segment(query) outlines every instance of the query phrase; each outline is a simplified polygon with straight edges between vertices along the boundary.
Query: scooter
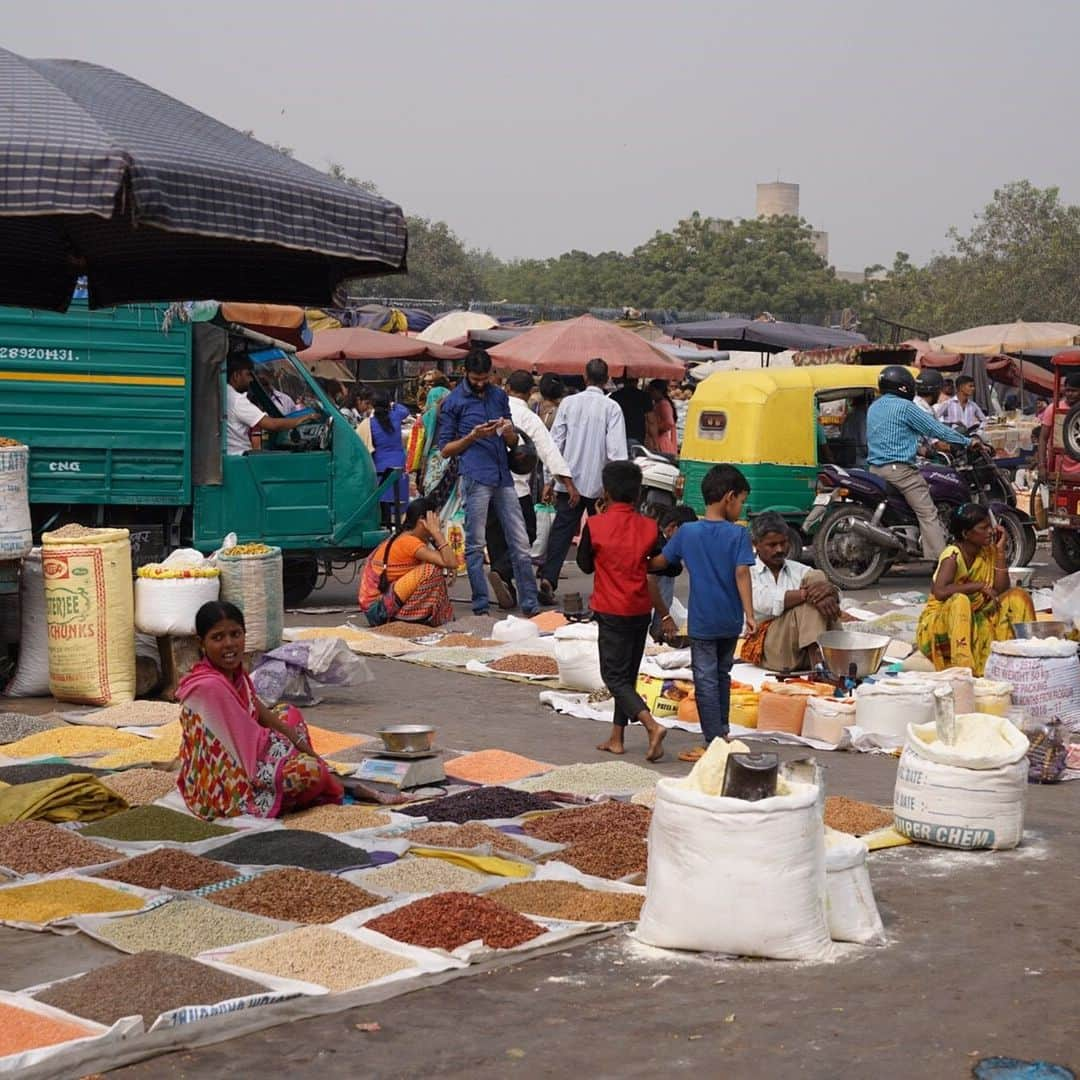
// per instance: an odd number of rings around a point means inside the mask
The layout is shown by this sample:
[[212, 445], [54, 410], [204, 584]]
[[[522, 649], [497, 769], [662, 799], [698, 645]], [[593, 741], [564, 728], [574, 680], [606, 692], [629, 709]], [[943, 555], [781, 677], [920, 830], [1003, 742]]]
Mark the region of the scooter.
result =
[[[803, 532], [812, 537], [816, 565], [839, 588], [852, 589], [871, 587], [894, 563], [922, 560], [919, 522], [901, 492], [867, 470], [824, 465], [819, 472], [816, 500], [803, 524]], [[946, 533], [953, 510], [970, 501], [986, 506], [1006, 535], [1006, 552], [1009, 566], [1027, 566], [1034, 555], [1037, 541], [1034, 519], [1017, 508], [1016, 496], [1011, 484], [987, 453], [977, 446], [963, 449], [955, 462], [943, 454], [937, 456], [943, 461], [920, 463], [919, 468], [926, 480]]]
[[684, 493], [685, 479], [678, 467], [677, 461], [672, 456], [651, 451], [640, 445], [635, 445], [631, 452], [631, 459], [642, 470], [642, 487], [638, 510], [647, 516], [658, 517], [663, 510], [676, 505]]

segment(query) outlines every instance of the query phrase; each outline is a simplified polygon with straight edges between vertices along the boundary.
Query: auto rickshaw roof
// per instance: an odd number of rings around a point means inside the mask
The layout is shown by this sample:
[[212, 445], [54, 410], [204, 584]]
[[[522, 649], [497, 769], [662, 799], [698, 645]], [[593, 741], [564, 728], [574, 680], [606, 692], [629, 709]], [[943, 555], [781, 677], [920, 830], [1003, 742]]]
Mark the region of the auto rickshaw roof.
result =
[[729, 400], [735, 392], [745, 401], [757, 400], [764, 401], [772, 394], [778, 391], [804, 388], [813, 392], [845, 388], [876, 388], [882, 367], [844, 364], [808, 366], [794, 368], [727, 371], [718, 371], [704, 379], [694, 393], [693, 401], [700, 405]]
[[1052, 358], [1052, 364], [1056, 367], [1069, 367], [1080, 366], [1080, 349], [1070, 349], [1056, 353]]

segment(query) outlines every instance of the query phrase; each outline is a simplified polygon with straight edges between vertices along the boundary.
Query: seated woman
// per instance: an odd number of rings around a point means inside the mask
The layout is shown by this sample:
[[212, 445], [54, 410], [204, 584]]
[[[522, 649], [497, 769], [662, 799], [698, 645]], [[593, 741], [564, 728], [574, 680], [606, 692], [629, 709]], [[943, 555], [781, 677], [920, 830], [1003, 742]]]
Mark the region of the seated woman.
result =
[[409, 504], [400, 531], [377, 547], [368, 557], [361, 572], [358, 602], [370, 626], [379, 626], [393, 619], [438, 626], [450, 620], [453, 614], [448, 589], [448, 572], [457, 571], [457, 556], [442, 531], [439, 517], [431, 500], [420, 497]]
[[933, 581], [931, 597], [920, 617], [916, 632], [916, 646], [940, 671], [953, 666], [970, 667], [976, 676], [982, 675], [994, 641], [1008, 640], [1014, 637], [1011, 624], [1036, 620], [1031, 596], [1024, 590], [1011, 587], [1005, 555], [1005, 535], [999, 526], [995, 534], [988, 509], [977, 504], [968, 503], [956, 510], [952, 516], [951, 531], [956, 542], [942, 552]]
[[181, 762], [178, 787], [189, 810], [203, 818], [230, 817], [246, 814], [267, 818], [323, 803], [340, 803], [345, 790], [312, 749], [307, 727], [298, 711], [290, 707], [285, 719], [262, 704], [244, 667], [245, 627], [243, 614], [233, 604], [215, 601], [204, 604], [195, 616], [203, 657], [177, 687], [182, 729]]

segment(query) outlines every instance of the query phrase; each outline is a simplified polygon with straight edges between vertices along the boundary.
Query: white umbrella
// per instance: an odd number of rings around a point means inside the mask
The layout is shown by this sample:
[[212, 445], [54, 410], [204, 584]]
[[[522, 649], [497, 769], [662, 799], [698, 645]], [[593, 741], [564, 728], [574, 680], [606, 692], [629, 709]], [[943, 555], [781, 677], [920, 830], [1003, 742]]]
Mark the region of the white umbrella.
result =
[[953, 354], [994, 356], [999, 354], [1038, 349], [1066, 348], [1080, 342], [1080, 325], [1048, 322], [1028, 323], [1019, 320], [1010, 324], [998, 324], [976, 327], [930, 339], [929, 345], [936, 350]]
[[442, 344], [466, 334], [470, 330], [487, 330], [498, 326], [497, 321], [490, 316], [479, 312], [455, 311], [443, 316], [432, 323], [423, 331], [416, 336], [417, 340], [437, 344]]

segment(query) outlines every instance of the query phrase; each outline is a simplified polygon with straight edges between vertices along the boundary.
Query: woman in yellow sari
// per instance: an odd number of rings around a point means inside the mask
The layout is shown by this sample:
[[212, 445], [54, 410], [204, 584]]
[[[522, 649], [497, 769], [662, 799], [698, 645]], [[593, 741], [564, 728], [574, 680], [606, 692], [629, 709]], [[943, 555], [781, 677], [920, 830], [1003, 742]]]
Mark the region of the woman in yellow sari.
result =
[[916, 633], [916, 646], [940, 670], [955, 666], [971, 668], [975, 676], [982, 675], [994, 641], [1008, 640], [1014, 637], [1013, 623], [1034, 621], [1036, 617], [1030, 595], [1021, 588], [1011, 588], [1005, 552], [1005, 536], [1003, 530], [992, 525], [989, 511], [981, 505], [968, 503], [956, 510], [952, 516], [951, 531], [956, 542], [942, 551], [933, 580], [932, 594], [920, 617]]

